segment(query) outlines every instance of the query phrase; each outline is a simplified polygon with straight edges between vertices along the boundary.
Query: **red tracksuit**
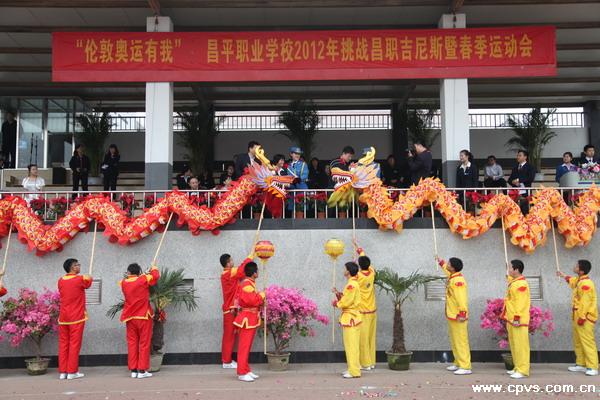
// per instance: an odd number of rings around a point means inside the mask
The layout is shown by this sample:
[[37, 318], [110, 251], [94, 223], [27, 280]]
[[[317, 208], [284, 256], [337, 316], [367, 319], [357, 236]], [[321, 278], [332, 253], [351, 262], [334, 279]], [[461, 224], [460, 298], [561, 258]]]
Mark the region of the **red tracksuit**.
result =
[[150, 349], [152, 334], [154, 312], [149, 300], [150, 296], [149, 287], [155, 285], [160, 277], [159, 270], [154, 266], [148, 274], [137, 275], [131, 275], [119, 282], [125, 299], [124, 305], [120, 320], [126, 323], [126, 332], [128, 347], [128, 366], [129, 370], [145, 371], [149, 369], [150, 363]]
[[7, 294], [7, 289], [5, 287], [1, 287], [3, 288], [0, 288], [0, 297], [1, 297]]
[[256, 290], [256, 285], [254, 279], [250, 278], [245, 278], [240, 285], [237, 297], [239, 311], [234, 321], [234, 325], [239, 328], [238, 353], [238, 358], [237, 375], [247, 375], [251, 370], [248, 363], [249, 355], [256, 332], [256, 328], [261, 325], [260, 308], [264, 301], [265, 295], [263, 292], [259, 293]]
[[229, 268], [224, 269], [221, 278], [221, 282], [223, 298], [222, 310], [223, 312], [223, 325], [222, 348], [222, 363], [227, 364], [232, 363], [232, 355], [234, 347], [236, 332], [235, 328], [233, 324], [235, 317], [235, 299], [240, 280], [244, 277], [245, 265], [252, 260], [247, 257], [239, 267]]
[[59, 330], [59, 373], [66, 373], [73, 374], [79, 372], [79, 355], [81, 347], [85, 322], [88, 318], [85, 306], [86, 302], [85, 290], [91, 286], [92, 282], [92, 277], [85, 275], [77, 275], [69, 272], [58, 280], [58, 288], [60, 295]]

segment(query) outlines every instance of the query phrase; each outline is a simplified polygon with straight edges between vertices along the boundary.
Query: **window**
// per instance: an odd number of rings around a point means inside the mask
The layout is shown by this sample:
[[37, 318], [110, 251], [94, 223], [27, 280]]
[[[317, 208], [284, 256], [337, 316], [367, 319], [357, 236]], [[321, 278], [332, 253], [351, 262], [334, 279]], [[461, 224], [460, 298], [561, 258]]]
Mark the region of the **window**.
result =
[[192, 279], [183, 279], [183, 284], [177, 287], [176, 289], [176, 293], [179, 294], [183, 294], [190, 291], [194, 289], [194, 280]]
[[530, 299], [533, 300], [543, 300], [543, 298], [542, 281], [541, 276], [527, 276], [525, 277], [529, 285], [530, 291]]
[[97, 305], [101, 304], [102, 280], [98, 280], [94, 279], [91, 286], [86, 291], [86, 305]]
[[438, 281], [433, 281], [425, 283], [425, 297], [426, 301], [441, 301], [445, 300], [446, 286], [446, 280], [436, 280]]

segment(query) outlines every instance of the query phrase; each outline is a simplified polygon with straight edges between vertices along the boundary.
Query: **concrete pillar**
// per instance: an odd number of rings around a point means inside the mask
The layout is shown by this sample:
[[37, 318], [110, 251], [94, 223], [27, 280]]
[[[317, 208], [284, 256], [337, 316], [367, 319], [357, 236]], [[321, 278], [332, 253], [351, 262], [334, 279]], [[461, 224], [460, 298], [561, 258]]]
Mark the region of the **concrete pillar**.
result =
[[[585, 120], [584, 124], [589, 130], [589, 142], [595, 146], [597, 156], [600, 151], [600, 101], [590, 101], [584, 104]], [[575, 155], [576, 157], [579, 155]]]
[[[173, 82], [160, 82], [158, 83], [146, 83], [146, 100], [145, 105], [146, 113], [145, 136], [145, 189], [164, 190], [172, 189], [173, 151]], [[173, 25], [170, 17], [147, 17], [147, 32], [173, 32]]]
[[[440, 86], [441, 133], [442, 157], [442, 175], [444, 184], [450, 187], [454, 187], [456, 183], [456, 169], [459, 164], [459, 152], [463, 149], [469, 149], [470, 145], [469, 134], [469, 114], [468, 83], [467, 79], [440, 79]], [[465, 14], [444, 14], [441, 18], [438, 25], [440, 29], [459, 28], [466, 28], [466, 18]]]

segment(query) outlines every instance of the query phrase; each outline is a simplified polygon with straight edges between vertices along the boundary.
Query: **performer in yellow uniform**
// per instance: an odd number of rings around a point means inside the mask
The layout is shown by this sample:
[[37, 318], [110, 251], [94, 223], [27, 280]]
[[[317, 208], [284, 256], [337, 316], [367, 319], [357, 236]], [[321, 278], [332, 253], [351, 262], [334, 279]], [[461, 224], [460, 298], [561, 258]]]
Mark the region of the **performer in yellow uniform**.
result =
[[584, 372], [589, 376], [594, 376], [598, 375], [598, 352], [594, 335], [595, 322], [597, 321], [598, 315], [597, 299], [594, 282], [588, 276], [591, 269], [591, 263], [587, 260], [579, 260], [574, 268], [575, 277], [568, 276], [561, 272], [557, 272], [558, 275], [566, 279], [569, 286], [573, 289], [572, 294], [572, 315], [573, 337], [574, 350], [576, 355], [576, 365], [567, 368], [572, 372]]
[[343, 292], [338, 292], [337, 289], [333, 288], [336, 298], [333, 302], [333, 306], [341, 309], [342, 313], [339, 321], [343, 331], [343, 339], [348, 370], [341, 375], [345, 378], [357, 378], [361, 376], [360, 363], [360, 333], [361, 315], [359, 309], [361, 300], [359, 284], [357, 276], [359, 268], [357, 264], [353, 262], [346, 262], [344, 275], [348, 280]]
[[374, 280], [376, 272], [371, 264], [371, 260], [365, 254], [364, 250], [355, 243], [355, 247], [359, 256], [358, 261], [360, 269], [357, 275], [360, 289], [361, 301], [359, 306], [359, 310], [361, 314], [362, 322], [360, 326], [360, 361], [361, 369], [368, 371], [375, 368], [376, 360], [376, 341], [377, 311]]
[[438, 257], [437, 261], [447, 276], [445, 313], [448, 324], [449, 337], [454, 360], [454, 364], [446, 368], [449, 371], [453, 371], [455, 375], [468, 375], [472, 373], [471, 368], [471, 359], [468, 332], [468, 290], [466, 281], [461, 272], [463, 268], [463, 262], [458, 258], [451, 257], [448, 263]]
[[501, 317], [506, 321], [509, 342], [515, 370], [507, 371], [511, 378], [518, 379], [529, 376], [530, 364], [530, 347], [528, 327], [530, 316], [530, 292], [527, 280], [522, 274], [524, 270], [524, 263], [520, 260], [512, 260], [509, 268], [507, 277], [508, 285]]

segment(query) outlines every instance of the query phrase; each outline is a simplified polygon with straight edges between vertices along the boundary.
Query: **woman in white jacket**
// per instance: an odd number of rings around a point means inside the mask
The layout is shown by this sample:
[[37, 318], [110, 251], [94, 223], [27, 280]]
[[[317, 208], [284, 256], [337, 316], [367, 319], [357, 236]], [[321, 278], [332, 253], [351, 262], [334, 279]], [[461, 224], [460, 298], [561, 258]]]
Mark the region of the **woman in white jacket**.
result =
[[26, 192], [30, 192], [25, 197], [28, 204], [34, 199], [40, 197], [32, 192], [41, 192], [45, 186], [45, 181], [42, 177], [38, 176], [38, 168], [36, 164], [32, 164], [28, 166], [28, 176], [23, 179], [22, 185]]

